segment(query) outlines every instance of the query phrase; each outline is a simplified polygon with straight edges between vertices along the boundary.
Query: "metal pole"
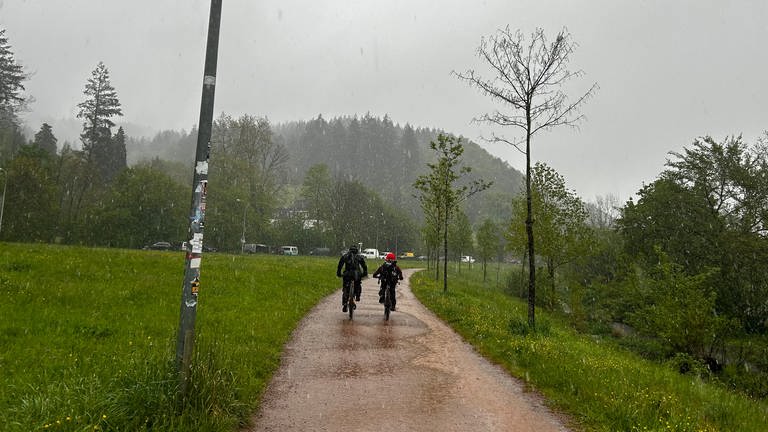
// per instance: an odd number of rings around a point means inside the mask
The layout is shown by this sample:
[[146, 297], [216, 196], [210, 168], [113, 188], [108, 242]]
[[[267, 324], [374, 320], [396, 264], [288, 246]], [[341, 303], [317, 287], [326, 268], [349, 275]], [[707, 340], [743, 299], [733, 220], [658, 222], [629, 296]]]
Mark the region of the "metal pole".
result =
[[241, 253], [244, 253], [244, 246], [246, 242], [246, 236], [245, 238], [246, 228], [246, 218], [247, 206], [244, 201], [243, 222], [243, 227], [241, 239]]
[[246, 242], [245, 231], [246, 233], [246, 216], [247, 206], [245, 200], [242, 200], [238, 198], [235, 202], [241, 202], [243, 205], [243, 225], [241, 239], [240, 238], [241, 246], [241, 254], [244, 254], [244, 246]]
[[0, 233], [2, 229], [3, 214], [4, 210], [4, 205], [6, 194], [7, 185], [8, 177], [8, 173], [5, 169], [1, 168], [0, 167], [0, 171], [2, 171], [4, 175], [4, 184], [3, 189], [2, 200], [0, 203]]
[[200, 283], [200, 270], [203, 248], [203, 232], [205, 217], [208, 180], [208, 165], [213, 114], [220, 24], [222, 0], [212, 0], [210, 12], [200, 113], [192, 191], [191, 208], [189, 216], [190, 221], [186, 254], [184, 278], [182, 288], [181, 308], [177, 342], [176, 361], [180, 381], [179, 392], [182, 402], [186, 396], [190, 377], [191, 357], [194, 350], [194, 330]]

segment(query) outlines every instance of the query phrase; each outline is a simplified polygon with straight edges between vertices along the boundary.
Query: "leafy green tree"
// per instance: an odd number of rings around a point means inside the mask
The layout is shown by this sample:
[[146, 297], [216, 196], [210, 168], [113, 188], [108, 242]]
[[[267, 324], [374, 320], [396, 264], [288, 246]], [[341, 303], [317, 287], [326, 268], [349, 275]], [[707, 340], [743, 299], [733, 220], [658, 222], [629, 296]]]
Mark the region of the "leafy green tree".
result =
[[332, 213], [330, 219], [330, 228], [334, 236], [334, 251], [359, 242], [372, 243], [368, 233], [371, 221], [369, 217], [370, 202], [367, 198], [370, 193], [359, 181], [353, 181], [339, 178], [334, 183], [332, 197]]
[[[505, 127], [509, 126], [522, 130], [523, 139], [512, 140], [494, 135], [493, 141], [510, 144], [526, 155], [526, 183], [527, 215], [525, 223], [528, 241], [529, 274], [528, 303], [528, 322], [531, 327], [535, 327], [535, 281], [536, 259], [534, 235], [534, 214], [532, 206], [531, 167], [531, 142], [533, 135], [540, 131], [562, 126], [575, 125], [582, 117], [577, 110], [597, 89], [596, 83], [580, 97], [571, 102], [561, 89], [566, 82], [581, 75], [582, 71], [572, 72], [566, 68], [576, 45], [565, 30], [559, 32], [550, 44], [542, 29], [537, 29], [527, 43], [521, 32], [512, 33], [508, 27], [482, 40], [477, 55], [487, 63], [497, 76], [487, 80], [472, 70], [456, 75], [478, 89], [481, 93], [501, 103], [508, 108], [508, 112], [496, 111], [492, 114], [485, 114], [479, 120]], [[524, 150], [519, 147], [524, 143]]]
[[188, 210], [188, 189], [174, 181], [164, 173], [147, 167], [125, 169], [113, 182], [107, 195], [95, 213], [93, 231], [93, 243], [102, 246], [137, 248], [159, 241], [180, 242], [184, 237], [188, 225], [185, 217]]
[[55, 238], [58, 209], [56, 199], [56, 186], [49, 154], [40, 149], [32, 146], [23, 146], [8, 168], [5, 174], [7, 183], [2, 226], [1, 238], [9, 241], [28, 242], [50, 242]]
[[60, 210], [58, 221], [60, 233], [65, 243], [74, 243], [81, 242], [83, 238], [83, 230], [86, 224], [82, 223], [82, 208], [89, 199], [89, 194], [92, 190], [89, 184], [90, 178], [88, 165], [82, 151], [73, 149], [65, 142], [57, 161], [56, 174], [56, 182], [59, 186], [57, 200]]
[[[584, 204], [574, 192], [567, 189], [563, 178], [555, 170], [543, 163], [537, 163], [532, 170], [532, 210], [538, 215], [536, 220], [539, 246], [538, 251], [545, 263], [550, 284], [544, 297], [548, 306], [552, 308], [557, 301], [556, 275], [559, 269], [586, 254], [594, 242], [591, 231], [586, 224], [588, 213]], [[515, 200], [512, 222], [508, 228], [510, 245], [516, 249], [525, 249], [527, 238], [525, 231], [525, 222], [527, 215], [525, 197], [520, 197]]]
[[499, 248], [499, 229], [495, 223], [490, 219], [485, 219], [478, 229], [477, 232], [477, 246], [476, 253], [482, 264], [483, 272], [483, 281], [485, 282], [487, 278], [487, 265], [489, 260], [497, 256], [497, 252]]
[[319, 164], [311, 167], [307, 173], [304, 180], [301, 193], [309, 212], [309, 217], [317, 221], [313, 228], [316, 229], [319, 239], [316, 245], [325, 246], [332, 245], [337, 246], [326, 232], [330, 234], [326, 228], [330, 220], [333, 211], [332, 200], [333, 183], [328, 166], [324, 164]]
[[461, 262], [460, 257], [464, 255], [470, 255], [474, 253], [473, 229], [466, 214], [459, 209], [454, 216], [453, 221], [449, 227], [449, 250], [453, 251], [452, 257], [458, 261], [460, 270]]
[[109, 181], [120, 172], [114, 168], [121, 165], [120, 161], [122, 157], [122, 168], [125, 168], [125, 151], [121, 154], [114, 151], [111, 128], [115, 125], [111, 119], [116, 116], [123, 116], [121, 106], [115, 88], [111, 85], [109, 71], [103, 63], [99, 62], [87, 82], [84, 90], [85, 100], [77, 105], [79, 110], [76, 118], [83, 119], [83, 131], [80, 136], [86, 161], [95, 166], [102, 179]]
[[248, 115], [244, 115], [236, 119], [224, 114], [213, 123], [211, 144], [212, 160], [209, 170], [209, 209], [206, 214], [207, 223], [206, 237], [216, 248], [233, 250], [240, 249], [244, 213], [247, 217], [245, 235], [245, 239], [258, 239], [266, 237], [269, 231], [269, 223], [279, 203], [278, 198], [285, 182], [288, 155], [283, 145], [275, 140], [268, 119]]
[[306, 201], [311, 216], [317, 219], [327, 219], [330, 212], [332, 187], [333, 179], [331, 178], [330, 171], [327, 165], [323, 164], [319, 164], [311, 167], [305, 177], [302, 188], [302, 198]]
[[638, 190], [637, 203], [630, 199], [624, 208], [618, 223], [625, 240], [627, 252], [638, 259], [646, 268], [652, 265], [658, 260], [654, 249], [657, 245], [675, 261], [685, 263], [689, 271], [695, 274], [710, 266], [716, 259], [719, 238], [724, 228], [717, 214], [709, 208], [689, 189], [668, 178], [660, 178]]
[[691, 276], [679, 265], [672, 262], [658, 247], [659, 260], [649, 274], [652, 283], [645, 285], [645, 300], [643, 305], [631, 315], [629, 322], [647, 336], [660, 338], [675, 351], [690, 354], [700, 358], [710, 357], [715, 348], [728, 334], [733, 332], [736, 323], [716, 313], [716, 293], [710, 289], [711, 284], [706, 281], [716, 273], [716, 268]]
[[43, 123], [39, 131], [34, 135], [33, 145], [45, 151], [51, 155], [56, 155], [57, 149], [57, 139], [54, 135], [52, 131], [52, 127], [47, 123]]
[[718, 311], [740, 320], [748, 332], [764, 332], [768, 311], [768, 272], [761, 263], [768, 255], [768, 243], [766, 239], [766, 212], [764, 203], [768, 201], [768, 150], [762, 145], [749, 146], [738, 137], [730, 137], [719, 143], [707, 136], [696, 141], [681, 153], [672, 153], [673, 158], [667, 162], [667, 168], [658, 179], [638, 192], [638, 201], [627, 203], [617, 223], [624, 240], [627, 253], [636, 258], [647, 268], [654, 264], [656, 246], [675, 262], [681, 263], [688, 274], [695, 275], [712, 268], [720, 269], [710, 280], [716, 293]]
[[473, 180], [465, 184], [455, 185], [462, 177], [471, 172], [471, 167], [462, 166], [462, 155], [464, 151], [461, 138], [457, 138], [440, 133], [435, 141], [430, 142], [430, 147], [436, 154], [437, 162], [427, 164], [430, 170], [428, 174], [419, 175], [413, 187], [419, 192], [417, 197], [425, 214], [429, 213], [428, 221], [435, 224], [434, 230], [442, 237], [444, 262], [443, 275], [443, 290], [447, 292], [448, 286], [447, 272], [448, 250], [448, 229], [451, 219], [456, 213], [461, 203], [468, 197], [490, 187], [491, 183], [481, 180]]

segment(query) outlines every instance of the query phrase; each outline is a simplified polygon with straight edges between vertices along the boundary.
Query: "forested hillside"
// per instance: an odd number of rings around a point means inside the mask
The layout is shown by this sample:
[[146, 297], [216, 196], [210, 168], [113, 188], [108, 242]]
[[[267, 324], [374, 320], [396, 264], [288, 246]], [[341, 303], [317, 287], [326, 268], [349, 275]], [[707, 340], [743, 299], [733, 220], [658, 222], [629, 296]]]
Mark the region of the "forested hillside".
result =
[[[334, 175], [359, 180], [367, 187], [378, 192], [384, 199], [406, 210], [413, 216], [418, 215], [418, 205], [414, 199], [412, 186], [417, 176], [426, 172], [426, 163], [434, 161], [429, 145], [440, 131], [433, 129], [393, 124], [389, 117], [379, 118], [367, 114], [361, 118], [354, 116], [327, 120], [320, 116], [308, 122], [294, 122], [274, 126], [275, 134], [281, 138], [290, 155], [290, 183], [300, 183], [311, 166], [318, 164], [326, 164]], [[472, 222], [477, 222], [486, 216], [501, 221], [509, 218], [509, 199], [520, 191], [522, 175], [500, 159], [494, 157], [475, 143], [463, 140], [465, 150], [463, 162], [474, 170], [469, 177], [481, 177], [494, 183], [491, 193], [481, 194], [467, 203], [468, 215]]]
[[[328, 166], [332, 176], [361, 182], [365, 187], [377, 192], [386, 202], [403, 210], [414, 218], [420, 216], [419, 208], [413, 197], [412, 185], [417, 176], [424, 173], [433, 156], [429, 148], [429, 142], [434, 140], [440, 131], [434, 129], [395, 124], [385, 115], [383, 119], [367, 114], [362, 117], [355, 116], [326, 119], [320, 115], [315, 119], [271, 125], [274, 141], [284, 147], [288, 154], [285, 170], [286, 176], [283, 180], [287, 186], [300, 187], [310, 167], [323, 163]], [[522, 174], [500, 159], [493, 156], [476, 143], [464, 140], [464, 163], [474, 170], [469, 177], [480, 177], [494, 183], [491, 189], [470, 199], [466, 206], [467, 215], [474, 224], [487, 217], [499, 221], [508, 220], [510, 215], [509, 205], [512, 197], [520, 193]], [[188, 131], [163, 131], [150, 138], [128, 139], [128, 161], [155, 159], [182, 162], [184, 167], [192, 165], [197, 130]], [[294, 198], [290, 193], [281, 204], [292, 208], [296, 203], [288, 202]], [[211, 159], [215, 164], [215, 151]]]

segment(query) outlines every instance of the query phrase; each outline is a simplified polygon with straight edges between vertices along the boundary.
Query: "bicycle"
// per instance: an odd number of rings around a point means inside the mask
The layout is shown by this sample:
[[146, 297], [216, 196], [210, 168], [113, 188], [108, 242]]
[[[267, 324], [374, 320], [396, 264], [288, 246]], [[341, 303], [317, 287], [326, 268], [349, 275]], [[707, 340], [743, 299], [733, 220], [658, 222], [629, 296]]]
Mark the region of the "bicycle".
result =
[[349, 315], [349, 320], [353, 320], [354, 311], [356, 308], [354, 287], [355, 283], [354, 279], [345, 279], [343, 283], [343, 291], [347, 296], [346, 304], [345, 304], [347, 311]]
[[385, 320], [389, 321], [390, 313], [393, 309], [393, 297], [395, 294], [394, 290], [396, 285], [399, 281], [392, 282], [392, 281], [387, 282], [386, 280], [379, 278], [379, 283], [384, 285], [384, 308]]

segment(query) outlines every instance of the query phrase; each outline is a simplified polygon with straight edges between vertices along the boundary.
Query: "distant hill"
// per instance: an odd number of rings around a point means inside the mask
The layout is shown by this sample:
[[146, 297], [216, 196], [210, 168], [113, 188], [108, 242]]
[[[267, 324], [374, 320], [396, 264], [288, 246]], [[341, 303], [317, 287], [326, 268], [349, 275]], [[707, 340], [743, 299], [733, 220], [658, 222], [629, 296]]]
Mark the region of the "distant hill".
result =
[[[322, 163], [327, 165], [335, 175], [359, 180], [368, 187], [379, 192], [383, 198], [415, 215], [420, 214], [412, 186], [417, 177], [427, 171], [426, 163], [434, 161], [434, 154], [428, 143], [436, 139], [439, 130], [393, 124], [387, 116], [380, 118], [367, 114], [362, 117], [344, 117], [327, 120], [320, 116], [307, 122], [291, 122], [273, 125], [273, 131], [291, 155], [289, 182], [296, 184], [301, 183], [307, 170], [313, 165]], [[508, 220], [510, 199], [521, 191], [523, 175], [501, 159], [493, 156], [474, 142], [463, 140], [465, 151], [463, 158], [465, 165], [472, 167], [472, 171], [468, 178], [481, 178], [495, 183], [492, 188], [474, 197], [468, 202], [465, 210], [471, 221], [477, 223], [487, 216], [499, 221]]]

